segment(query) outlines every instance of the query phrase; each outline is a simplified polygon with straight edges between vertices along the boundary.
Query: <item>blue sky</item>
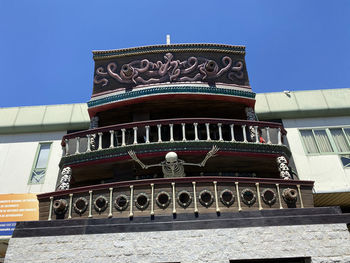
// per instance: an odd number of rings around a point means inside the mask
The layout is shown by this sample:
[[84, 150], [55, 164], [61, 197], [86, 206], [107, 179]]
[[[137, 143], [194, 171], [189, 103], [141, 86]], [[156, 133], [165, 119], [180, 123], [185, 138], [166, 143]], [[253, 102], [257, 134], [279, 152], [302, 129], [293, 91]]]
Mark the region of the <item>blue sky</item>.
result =
[[117, 49], [145, 45], [164, 44], [166, 34], [171, 34], [171, 43], [218, 43], [247, 46], [246, 62], [252, 88], [256, 93], [282, 91], [339, 88], [350, 88], [350, 1], [344, 0], [334, 1], [306, 0], [294, 1], [264, 1], [260, 0], [236, 1], [185, 1], [181, 0], [173, 1], [114, 1], [101, 0], [97, 1], [33, 0], [0, 0], [0, 72], [1, 86], [0, 107], [87, 102], [92, 94], [93, 70], [92, 50]]

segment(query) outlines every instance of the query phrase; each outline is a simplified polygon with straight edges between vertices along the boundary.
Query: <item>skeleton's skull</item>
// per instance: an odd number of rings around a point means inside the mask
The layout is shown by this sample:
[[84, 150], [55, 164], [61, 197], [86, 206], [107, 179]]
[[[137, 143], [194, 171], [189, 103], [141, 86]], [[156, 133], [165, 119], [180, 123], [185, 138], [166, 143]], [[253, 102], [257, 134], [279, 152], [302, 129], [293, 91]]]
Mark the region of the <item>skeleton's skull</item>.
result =
[[279, 171], [288, 171], [289, 169], [289, 168], [285, 163], [281, 163], [280, 165], [279, 163]]
[[69, 184], [67, 183], [63, 183], [59, 185], [61, 186], [58, 187], [58, 190], [68, 190], [69, 188]]
[[64, 183], [69, 183], [70, 179], [70, 175], [66, 174], [64, 175], [63, 175], [60, 181], [61, 183], [66, 182]]
[[277, 163], [279, 164], [283, 163], [287, 163], [287, 161], [285, 157], [283, 156], [281, 156], [277, 158]]
[[289, 172], [287, 171], [281, 171], [280, 173], [280, 177], [286, 180], [291, 179], [291, 176]]
[[174, 152], [168, 152], [165, 157], [166, 163], [168, 165], [173, 165], [177, 163], [178, 161], [178, 157], [176, 153]]
[[70, 167], [66, 167], [62, 170], [61, 174], [64, 175], [71, 175], [72, 173], [72, 169]]

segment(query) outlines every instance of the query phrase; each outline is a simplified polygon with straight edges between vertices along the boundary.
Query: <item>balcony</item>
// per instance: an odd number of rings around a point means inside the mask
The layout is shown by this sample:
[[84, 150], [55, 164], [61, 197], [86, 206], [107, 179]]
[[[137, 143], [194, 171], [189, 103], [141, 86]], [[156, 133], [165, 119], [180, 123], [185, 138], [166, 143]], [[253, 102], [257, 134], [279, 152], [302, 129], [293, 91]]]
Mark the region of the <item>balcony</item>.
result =
[[38, 195], [40, 215], [40, 220], [119, 217], [123, 218], [144, 216], [149, 217], [182, 214], [189, 214], [196, 215], [206, 213], [219, 213], [274, 209], [281, 209], [313, 207], [312, 188], [314, 183], [310, 181], [252, 178], [224, 177], [208, 177], [165, 178], [122, 182], [81, 187], [68, 190], [42, 194]]
[[64, 159], [69, 157], [92, 153], [97, 154], [109, 153], [114, 150], [118, 151], [122, 151], [127, 155], [127, 149], [132, 148], [136, 151], [138, 150], [162, 148], [162, 145], [172, 145], [171, 149], [176, 145], [187, 145], [187, 148], [196, 147], [196, 145], [216, 144], [223, 145], [222, 149], [231, 147], [233, 151], [238, 148], [246, 148], [253, 145], [261, 149], [266, 148], [276, 147], [284, 148], [286, 155], [289, 155], [289, 150], [283, 146], [283, 139], [286, 133], [281, 124], [277, 123], [240, 120], [226, 119], [200, 118], [186, 118], [182, 119], [168, 119], [137, 122], [115, 125], [68, 134], [64, 136], [62, 142]]

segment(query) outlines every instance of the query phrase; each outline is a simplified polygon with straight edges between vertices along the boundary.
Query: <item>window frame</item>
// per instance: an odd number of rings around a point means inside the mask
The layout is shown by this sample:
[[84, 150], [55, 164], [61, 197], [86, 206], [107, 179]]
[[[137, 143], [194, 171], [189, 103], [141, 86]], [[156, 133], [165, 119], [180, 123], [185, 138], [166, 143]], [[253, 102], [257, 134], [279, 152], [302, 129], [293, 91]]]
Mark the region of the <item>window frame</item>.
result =
[[[38, 143], [35, 155], [30, 173], [27, 185], [33, 185], [44, 184], [46, 178], [46, 174], [50, 158], [51, 154], [52, 144], [53, 143], [49, 141], [46, 141], [42, 142], [38, 142]], [[47, 145], [45, 144], [49, 145], [49, 152], [48, 157], [46, 161], [45, 168], [40, 168], [44, 173], [43, 179], [38, 182], [33, 182], [33, 175], [34, 171], [35, 171], [39, 156], [41, 147], [43, 145]]]
[[[350, 150], [349, 152], [340, 152], [335, 141], [334, 140], [330, 130], [333, 129], [341, 129], [346, 142], [350, 148], [350, 141], [347, 136], [344, 130], [345, 129], [350, 129], [350, 126], [333, 126], [331, 127], [321, 127], [303, 128], [299, 128], [298, 131], [299, 135], [304, 151], [307, 156], [330, 155], [346, 155], [350, 154]], [[321, 153], [319, 144], [315, 135], [314, 130], [325, 130], [328, 139], [330, 143], [333, 150], [333, 152], [322, 152]], [[307, 148], [305, 144], [304, 139], [301, 133], [301, 131], [305, 131], [312, 131], [313, 137], [315, 141], [318, 152], [319, 153], [308, 153]]]

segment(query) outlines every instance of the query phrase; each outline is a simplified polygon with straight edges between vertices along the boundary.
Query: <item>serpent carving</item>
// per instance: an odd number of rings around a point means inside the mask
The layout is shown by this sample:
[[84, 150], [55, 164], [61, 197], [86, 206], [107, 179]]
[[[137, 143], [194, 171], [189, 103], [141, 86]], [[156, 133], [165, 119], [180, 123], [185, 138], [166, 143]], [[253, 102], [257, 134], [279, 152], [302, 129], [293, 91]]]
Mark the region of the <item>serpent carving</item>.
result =
[[160, 61], [153, 62], [146, 59], [133, 61], [127, 64], [122, 65], [118, 71], [118, 65], [114, 62], [109, 63], [104, 70], [103, 66], [96, 68], [96, 73], [94, 79], [94, 84], [102, 84], [103, 87], [109, 84], [108, 76], [121, 83], [126, 83], [138, 85], [141, 84], [149, 84], [165, 82], [186, 81], [207, 81], [217, 79], [227, 72], [227, 78], [231, 80], [242, 79], [244, 75], [243, 70], [243, 62], [239, 61], [233, 62], [231, 58], [227, 56], [222, 57], [221, 62], [222, 65], [218, 65], [216, 61], [201, 57], [190, 57], [186, 60], [182, 61], [174, 59], [174, 55], [171, 53], [166, 53], [164, 56], [164, 62]]

